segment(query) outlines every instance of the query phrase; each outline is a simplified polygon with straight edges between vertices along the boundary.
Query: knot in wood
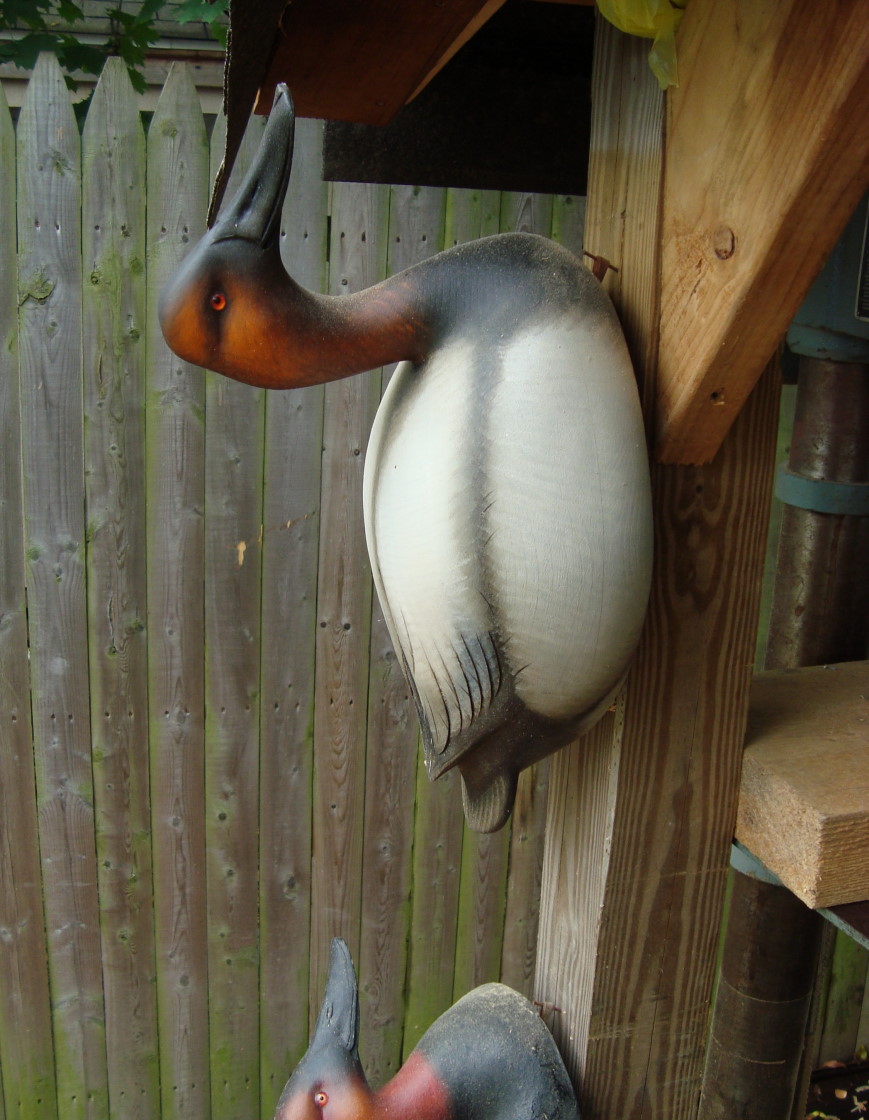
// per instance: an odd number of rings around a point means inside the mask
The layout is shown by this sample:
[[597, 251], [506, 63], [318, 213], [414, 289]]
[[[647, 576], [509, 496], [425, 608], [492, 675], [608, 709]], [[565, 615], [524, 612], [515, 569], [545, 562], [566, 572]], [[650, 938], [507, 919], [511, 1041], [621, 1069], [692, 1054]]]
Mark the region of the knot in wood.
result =
[[712, 236], [712, 244], [716, 257], [721, 260], [726, 260], [734, 255], [736, 244], [736, 238], [732, 229], [724, 225], [722, 225], [716, 228]]

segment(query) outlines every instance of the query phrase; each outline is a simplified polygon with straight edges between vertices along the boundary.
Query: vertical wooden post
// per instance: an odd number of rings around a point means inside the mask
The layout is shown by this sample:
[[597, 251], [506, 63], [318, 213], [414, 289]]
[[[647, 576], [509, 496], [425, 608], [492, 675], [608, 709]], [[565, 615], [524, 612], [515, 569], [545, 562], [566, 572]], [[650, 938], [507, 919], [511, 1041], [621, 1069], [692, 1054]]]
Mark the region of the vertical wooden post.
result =
[[[616, 712], [586, 738], [556, 757], [551, 778], [536, 990], [543, 1007], [557, 1005], [550, 1021], [575, 1082], [585, 1120], [639, 1117], [678, 1120], [696, 1113], [717, 938], [733, 819], [751, 670], [773, 457], [777, 394], [775, 371], [768, 371], [712, 465], [700, 468], [656, 466], [652, 471], [657, 560], [649, 613], [638, 656]], [[608, 280], [641, 378], [646, 409], [652, 404], [657, 337], [659, 220], [662, 158], [662, 99], [646, 66], [647, 45], [600, 24], [596, 52], [586, 248], [617, 267]]]

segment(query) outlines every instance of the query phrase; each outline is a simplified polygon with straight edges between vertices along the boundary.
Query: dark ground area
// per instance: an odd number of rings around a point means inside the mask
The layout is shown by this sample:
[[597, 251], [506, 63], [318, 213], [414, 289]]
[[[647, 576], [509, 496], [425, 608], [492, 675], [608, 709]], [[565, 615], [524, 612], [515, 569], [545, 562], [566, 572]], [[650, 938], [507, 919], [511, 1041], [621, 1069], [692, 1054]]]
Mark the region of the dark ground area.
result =
[[861, 1062], [850, 1065], [819, 1070], [813, 1074], [805, 1116], [814, 1120], [859, 1120], [863, 1117], [869, 1118], [869, 1062]]

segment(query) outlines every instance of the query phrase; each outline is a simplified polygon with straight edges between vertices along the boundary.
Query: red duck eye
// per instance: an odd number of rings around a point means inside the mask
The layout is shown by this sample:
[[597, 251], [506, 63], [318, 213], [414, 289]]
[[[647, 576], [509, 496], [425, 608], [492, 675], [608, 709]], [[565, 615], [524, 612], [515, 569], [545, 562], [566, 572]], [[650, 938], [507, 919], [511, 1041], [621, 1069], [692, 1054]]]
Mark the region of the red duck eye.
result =
[[220, 292], [216, 292], [211, 295], [210, 300], [211, 306], [217, 311], [221, 311], [226, 307], [227, 301], [225, 295]]
[[314, 1094], [314, 1103], [319, 1107], [324, 1107], [328, 1102], [328, 1096], [324, 1091], [320, 1091]]

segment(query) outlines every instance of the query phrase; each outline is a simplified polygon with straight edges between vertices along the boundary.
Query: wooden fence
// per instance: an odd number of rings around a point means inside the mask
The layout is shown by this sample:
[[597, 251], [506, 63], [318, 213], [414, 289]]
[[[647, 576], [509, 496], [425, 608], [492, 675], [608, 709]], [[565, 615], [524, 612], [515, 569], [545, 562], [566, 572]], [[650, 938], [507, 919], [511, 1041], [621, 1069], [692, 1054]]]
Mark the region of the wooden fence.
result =
[[[361, 976], [362, 1056], [373, 1081], [387, 1079], [430, 1021], [466, 989], [497, 976], [529, 992], [533, 975], [546, 767], [524, 775], [512, 827], [485, 839], [464, 831], [458, 788], [450, 776], [430, 786], [420, 766], [415, 716], [372, 590], [362, 529], [361, 478], [368, 431], [389, 370], [293, 393], [265, 393], [183, 364], [165, 348], [154, 313], [159, 290], [201, 233], [221, 135], [220, 122], [208, 133], [188, 71], [174, 69], [146, 132], [122, 65], [107, 65], [80, 133], [59, 70], [51, 56], [41, 58], [15, 127], [0, 91], [0, 838], [0, 1118], [239, 1120], [270, 1115], [284, 1080], [306, 1047], [310, 1010], [319, 1005], [329, 940], [338, 933], [348, 939]], [[581, 249], [582, 199], [320, 182], [321, 125], [301, 120], [281, 243], [296, 278], [315, 289], [347, 293], [455, 242], [502, 229], [532, 229]], [[255, 121], [247, 140], [247, 159], [263, 122]]]

